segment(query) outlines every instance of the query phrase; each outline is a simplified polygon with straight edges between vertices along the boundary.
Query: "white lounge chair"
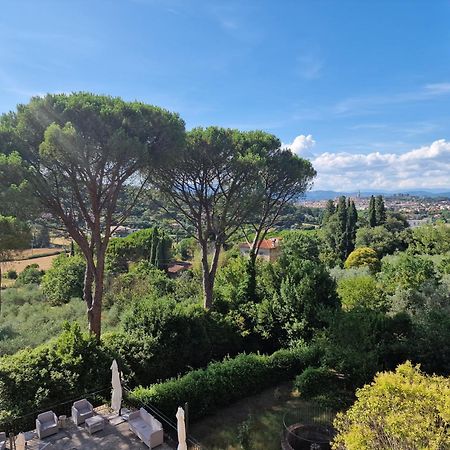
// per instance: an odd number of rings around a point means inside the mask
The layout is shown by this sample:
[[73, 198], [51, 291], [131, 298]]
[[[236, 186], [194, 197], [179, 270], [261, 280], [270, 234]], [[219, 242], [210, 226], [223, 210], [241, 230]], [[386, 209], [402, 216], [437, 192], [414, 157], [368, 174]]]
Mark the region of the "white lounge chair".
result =
[[85, 420], [93, 416], [94, 412], [92, 404], [86, 399], [82, 399], [73, 403], [72, 410], [72, 420], [77, 426], [85, 422]]
[[36, 420], [36, 429], [39, 439], [41, 439], [57, 433], [59, 429], [58, 423], [58, 419], [56, 415], [53, 411], [50, 411], [39, 414]]
[[130, 430], [134, 432], [140, 439], [143, 442], [151, 449], [159, 445], [163, 444], [164, 441], [162, 424], [143, 408], [138, 411], [135, 411], [130, 413], [128, 421]]
[[0, 450], [4, 450], [6, 447], [6, 433], [4, 432], [0, 432]]

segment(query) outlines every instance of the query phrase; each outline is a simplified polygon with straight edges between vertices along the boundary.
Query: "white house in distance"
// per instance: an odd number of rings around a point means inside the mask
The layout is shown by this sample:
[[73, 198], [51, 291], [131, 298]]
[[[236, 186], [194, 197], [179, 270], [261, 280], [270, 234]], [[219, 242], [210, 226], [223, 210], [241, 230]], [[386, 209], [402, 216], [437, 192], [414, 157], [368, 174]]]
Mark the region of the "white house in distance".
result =
[[[280, 251], [281, 238], [275, 237], [276, 238], [266, 239], [262, 241], [258, 254], [258, 257], [262, 258], [268, 261], [273, 262], [279, 257]], [[249, 243], [240, 243], [239, 247], [241, 254], [247, 256], [249, 255], [250, 247]]]

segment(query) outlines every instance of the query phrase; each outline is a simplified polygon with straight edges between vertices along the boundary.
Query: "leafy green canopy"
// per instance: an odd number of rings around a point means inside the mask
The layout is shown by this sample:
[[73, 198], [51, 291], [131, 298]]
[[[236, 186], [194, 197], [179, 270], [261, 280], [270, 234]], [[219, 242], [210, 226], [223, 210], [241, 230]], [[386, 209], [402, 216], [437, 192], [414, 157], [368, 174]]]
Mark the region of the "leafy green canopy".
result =
[[[167, 153], [176, 150], [184, 143], [184, 123], [177, 115], [156, 107], [137, 102], [126, 102], [121, 99], [82, 92], [68, 95], [62, 94], [33, 98], [28, 105], [19, 105], [17, 111], [1, 119], [8, 132], [1, 135], [0, 148], [10, 148], [10, 131], [13, 132], [15, 144], [24, 161], [25, 170], [24, 175], [33, 189], [33, 193], [46, 211], [53, 215], [78, 245], [87, 262], [84, 297], [87, 304], [90, 329], [99, 337], [101, 329], [101, 308], [103, 289], [105, 254], [112, 231], [125, 220], [146, 182], [146, 177], [139, 177], [140, 170], [156, 161], [161, 162]], [[126, 185], [133, 183], [139, 187], [129, 206], [124, 211], [117, 208], [119, 195]]]
[[8, 258], [12, 250], [17, 250], [24, 249], [29, 247], [31, 240], [31, 235], [29, 227], [24, 223], [13, 217], [0, 215], [0, 260]]
[[402, 450], [417, 449], [440, 450], [450, 448], [450, 378], [424, 375], [417, 367], [408, 362], [397, 367], [396, 372], [386, 372], [377, 374], [373, 383], [357, 391], [357, 401], [347, 412], [338, 414], [334, 424], [338, 432], [333, 444], [333, 450], [388, 450], [395, 449]]

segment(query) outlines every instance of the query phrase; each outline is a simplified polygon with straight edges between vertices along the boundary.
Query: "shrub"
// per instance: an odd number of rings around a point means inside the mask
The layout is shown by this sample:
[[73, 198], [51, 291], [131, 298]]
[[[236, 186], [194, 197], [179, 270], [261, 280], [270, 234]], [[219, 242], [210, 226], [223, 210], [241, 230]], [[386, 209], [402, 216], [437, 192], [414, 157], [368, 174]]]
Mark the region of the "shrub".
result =
[[369, 247], [360, 247], [351, 252], [345, 262], [344, 266], [346, 269], [356, 267], [368, 267], [371, 272], [377, 272], [380, 268], [380, 262], [378, 257], [376, 251]]
[[130, 396], [131, 401], [138, 403], [152, 404], [170, 416], [174, 415], [178, 406], [188, 402], [190, 407], [190, 418], [196, 419], [211, 413], [221, 406], [227, 405], [244, 397], [255, 394], [270, 386], [289, 379], [315, 361], [318, 356], [315, 350], [307, 348], [296, 348], [289, 350], [281, 350], [269, 356], [254, 354], [241, 354], [234, 358], [227, 358], [220, 362], [212, 363], [206, 368], [193, 371], [179, 378], [153, 385], [147, 388], [139, 387], [133, 390]]
[[[177, 303], [174, 299], [167, 296], [162, 298], [148, 297], [132, 304], [123, 314], [122, 323], [125, 332], [130, 335], [146, 336], [155, 340], [153, 368], [149, 371], [152, 381], [185, 372], [188, 366], [195, 367], [203, 366], [213, 359], [222, 358], [228, 354], [236, 354], [242, 347], [242, 340], [236, 330], [220, 316], [215, 313], [207, 311], [198, 304]], [[155, 365], [160, 364], [160, 368], [156, 369]]]
[[13, 280], [17, 279], [18, 275], [16, 270], [12, 269], [11, 269], [9, 270], [8, 270], [6, 275], [7, 279]]
[[393, 260], [383, 260], [382, 269], [378, 276], [383, 285], [385, 292], [389, 294], [393, 294], [398, 290], [420, 290], [424, 283], [432, 283], [436, 285], [441, 281], [441, 277], [435, 270], [433, 262], [422, 257], [410, 255], [402, 252], [398, 257]]
[[294, 385], [304, 399], [311, 399], [323, 406], [341, 409], [350, 403], [352, 398], [351, 392], [345, 390], [345, 386], [344, 379], [335, 372], [326, 367], [314, 367], [310, 366], [295, 378]]
[[43, 270], [39, 270], [39, 264], [32, 264], [26, 266], [24, 270], [19, 274], [15, 282], [15, 287], [20, 287], [25, 285], [34, 284], [40, 285], [44, 272]]
[[111, 358], [92, 336], [81, 332], [78, 324], [70, 325], [66, 324], [63, 333], [55, 340], [32, 350], [28, 349], [23, 350], [14, 355], [0, 358], [0, 424], [9, 416], [18, 416], [48, 407], [61, 402], [65, 399], [76, 398], [87, 392], [92, 392], [108, 386], [110, 379], [110, 372]]
[[408, 362], [399, 366], [395, 372], [386, 372], [377, 374], [373, 383], [357, 391], [357, 399], [353, 406], [345, 413], [338, 414], [334, 423], [338, 433], [333, 443], [333, 450], [359, 450], [422, 449], [437, 450], [450, 448], [450, 435], [448, 427], [450, 420], [450, 378], [427, 376], [418, 369]]
[[294, 383], [294, 387], [299, 390], [302, 396], [306, 399], [310, 399], [323, 392], [325, 386], [333, 383], [336, 377], [336, 376], [329, 368], [323, 367], [314, 367], [310, 366], [304, 370], [301, 374], [296, 377]]
[[83, 297], [83, 283], [86, 263], [82, 256], [75, 256], [69, 257], [64, 254], [54, 259], [51, 267], [43, 277], [42, 282], [42, 287], [44, 294], [49, 302], [53, 305], [60, 305], [69, 302], [72, 297]]
[[358, 276], [341, 278], [338, 283], [337, 291], [341, 301], [343, 309], [348, 310], [358, 307], [373, 309], [386, 308], [388, 306], [382, 290], [378, 286], [376, 280], [371, 275], [360, 275]]

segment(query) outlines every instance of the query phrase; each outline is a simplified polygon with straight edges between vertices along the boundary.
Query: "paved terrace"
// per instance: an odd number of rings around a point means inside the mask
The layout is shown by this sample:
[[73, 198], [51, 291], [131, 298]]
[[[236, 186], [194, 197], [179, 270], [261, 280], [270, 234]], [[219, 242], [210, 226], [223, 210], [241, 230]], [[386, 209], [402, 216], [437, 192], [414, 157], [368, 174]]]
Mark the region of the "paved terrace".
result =
[[[64, 427], [56, 434], [40, 440], [34, 431], [26, 433], [27, 443], [26, 450], [40, 450], [45, 448], [45, 450], [98, 450], [102, 449], [107, 450], [148, 450], [148, 448], [133, 432], [129, 430], [128, 423], [119, 417], [110, 421], [102, 414], [105, 419], [105, 425], [103, 430], [90, 435], [83, 425], [77, 426], [68, 418]], [[175, 450], [172, 446], [166, 443], [154, 448], [160, 450]], [[21, 450], [18, 446], [16, 450]]]

